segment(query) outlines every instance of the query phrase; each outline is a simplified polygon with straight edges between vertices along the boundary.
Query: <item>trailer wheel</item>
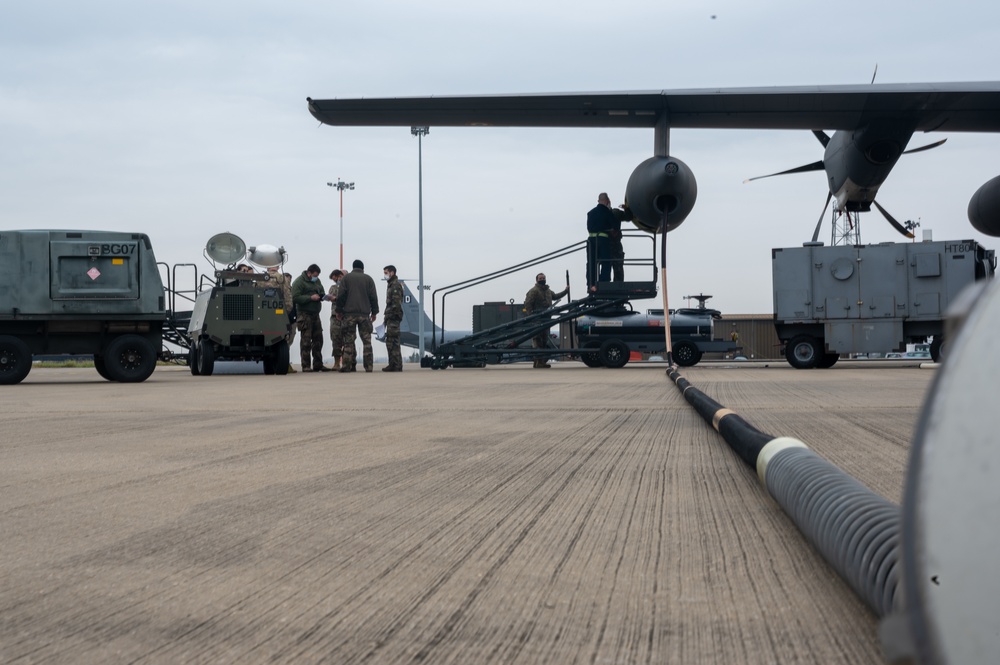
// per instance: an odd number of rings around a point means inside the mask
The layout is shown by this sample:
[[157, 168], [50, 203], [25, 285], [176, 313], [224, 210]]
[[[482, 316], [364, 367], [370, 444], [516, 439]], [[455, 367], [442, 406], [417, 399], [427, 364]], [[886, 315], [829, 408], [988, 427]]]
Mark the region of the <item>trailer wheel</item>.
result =
[[584, 348], [594, 348], [596, 351], [589, 353], [582, 353], [580, 356], [581, 361], [588, 367], [593, 368], [597, 368], [603, 366], [599, 351], [599, 342], [588, 342]]
[[819, 368], [823, 368], [824, 369], [829, 368], [836, 364], [839, 359], [840, 355], [839, 353], [824, 353], [819, 359], [817, 366]]
[[939, 335], [935, 335], [934, 339], [931, 343], [930, 348], [930, 352], [933, 362], [938, 363], [943, 359], [945, 350], [945, 340], [943, 336]]
[[282, 340], [272, 347], [274, 353], [273, 357], [274, 371], [274, 375], [287, 375], [289, 366], [290, 354], [289, 348], [287, 340]]
[[611, 368], [620, 368], [626, 365], [629, 359], [630, 352], [627, 344], [620, 340], [616, 339], [609, 339], [602, 343], [599, 352], [600, 359], [605, 366]]
[[110, 381], [114, 380], [109, 375], [104, 357], [100, 354], [94, 354], [93, 359], [95, 369], [100, 376], [106, 380]]
[[811, 369], [817, 367], [822, 353], [819, 344], [816, 339], [808, 335], [800, 335], [795, 337], [786, 345], [785, 354], [787, 360], [795, 369]]
[[192, 375], [199, 376], [197, 347], [197, 343], [193, 343], [188, 352], [187, 362]]
[[137, 335], [127, 334], [118, 336], [110, 341], [102, 354], [106, 371], [110, 380], [129, 383], [145, 381], [152, 374], [156, 364], [156, 353], [152, 345], [144, 338]]
[[197, 368], [200, 375], [207, 376], [211, 376], [214, 370], [215, 355], [212, 343], [206, 339], [200, 339], [197, 343], [197, 349], [196, 353], [197, 361]]
[[672, 358], [678, 366], [687, 367], [696, 365], [702, 359], [702, 353], [694, 343], [687, 341], [682, 341], [673, 346], [672, 353]]
[[32, 354], [29, 347], [21, 339], [11, 336], [0, 336], [0, 385], [11, 385], [19, 383], [28, 375], [32, 366]]

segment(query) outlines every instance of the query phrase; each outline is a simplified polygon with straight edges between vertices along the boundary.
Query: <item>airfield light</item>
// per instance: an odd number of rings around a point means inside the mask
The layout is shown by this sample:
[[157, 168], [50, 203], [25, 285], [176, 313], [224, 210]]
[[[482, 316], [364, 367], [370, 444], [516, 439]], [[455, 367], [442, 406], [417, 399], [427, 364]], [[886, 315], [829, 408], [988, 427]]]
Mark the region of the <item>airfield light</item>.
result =
[[328, 182], [327, 185], [336, 189], [339, 190], [340, 196], [340, 256], [339, 267], [343, 271], [344, 263], [343, 238], [343, 194], [344, 190], [355, 190], [355, 182], [347, 183], [339, 179], [336, 183]]
[[423, 253], [422, 210], [422, 138], [429, 133], [429, 126], [411, 126], [411, 134], [418, 137], [418, 274], [418, 300], [420, 309], [418, 337], [419, 341], [419, 355], [421, 359], [425, 356], [424, 301]]

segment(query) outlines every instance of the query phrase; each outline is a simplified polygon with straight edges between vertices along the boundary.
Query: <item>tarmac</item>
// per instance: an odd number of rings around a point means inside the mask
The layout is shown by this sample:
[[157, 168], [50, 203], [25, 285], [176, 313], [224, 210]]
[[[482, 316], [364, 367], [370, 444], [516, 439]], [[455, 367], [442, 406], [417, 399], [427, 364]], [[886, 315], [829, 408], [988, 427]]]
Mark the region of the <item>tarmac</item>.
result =
[[[437, 371], [406, 365], [403, 373], [192, 376], [182, 367], [159, 367], [145, 384], [106, 383], [91, 369], [34, 369], [22, 385], [2, 387], [0, 470], [0, 663], [882, 663], [875, 616], [808, 544], [746, 466], [686, 403], [659, 363], [633, 363], [614, 371], [564, 361], [542, 371], [523, 365]], [[842, 362], [830, 369], [799, 371], [776, 362], [703, 363], [681, 371], [685, 379], [765, 432], [798, 438], [872, 489], [898, 504], [902, 494], [910, 440], [934, 371], [903, 362]]]

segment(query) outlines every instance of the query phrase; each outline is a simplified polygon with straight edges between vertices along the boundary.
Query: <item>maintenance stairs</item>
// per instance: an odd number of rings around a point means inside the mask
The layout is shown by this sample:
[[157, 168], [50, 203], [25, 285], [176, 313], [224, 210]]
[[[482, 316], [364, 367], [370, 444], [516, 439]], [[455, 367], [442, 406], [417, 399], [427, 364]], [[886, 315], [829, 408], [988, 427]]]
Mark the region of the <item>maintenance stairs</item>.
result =
[[[628, 361], [629, 351], [625, 344], [603, 345], [599, 348], [575, 348], [572, 343], [565, 347], [555, 345], [547, 333], [552, 326], [588, 315], [607, 315], [625, 309], [631, 299], [644, 299], [656, 296], [656, 281], [650, 282], [602, 282], [597, 285], [597, 290], [585, 298], [552, 307], [435, 347], [432, 356], [421, 359], [421, 366], [436, 369], [444, 369], [448, 367], [482, 367], [486, 365], [550, 358], [557, 356], [581, 356], [585, 354], [597, 354], [604, 365], [610, 367], [621, 367]], [[527, 348], [520, 346], [543, 332], [548, 343], [545, 348]]]
[[[157, 263], [163, 283], [167, 307], [166, 317], [162, 327], [162, 337], [164, 344], [158, 356], [161, 360], [187, 362], [193, 343], [189, 330], [189, 326], [192, 315], [192, 310], [195, 297], [200, 289], [206, 287], [202, 283], [206, 277], [199, 274], [196, 264], [182, 263], [171, 266], [163, 262]], [[177, 285], [182, 282], [189, 287], [181, 289]], [[182, 308], [179, 312], [178, 305]]]

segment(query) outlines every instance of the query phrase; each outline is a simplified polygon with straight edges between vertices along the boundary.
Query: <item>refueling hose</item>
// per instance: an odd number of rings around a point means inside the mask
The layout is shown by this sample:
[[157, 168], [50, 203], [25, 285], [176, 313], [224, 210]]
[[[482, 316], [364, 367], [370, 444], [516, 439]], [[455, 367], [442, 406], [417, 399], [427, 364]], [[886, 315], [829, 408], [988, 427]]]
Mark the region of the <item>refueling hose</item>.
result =
[[698, 413], [719, 432], [730, 447], [749, 466], [757, 471], [759, 479], [769, 494], [783, 509], [813, 546], [880, 618], [886, 616], [901, 604], [898, 594], [901, 521], [900, 508], [869, 489], [852, 477], [812, 451], [803, 442], [787, 437], [777, 437], [761, 432], [734, 412], [726, 408], [694, 387], [679, 374], [676, 367], [671, 367], [666, 373]]

